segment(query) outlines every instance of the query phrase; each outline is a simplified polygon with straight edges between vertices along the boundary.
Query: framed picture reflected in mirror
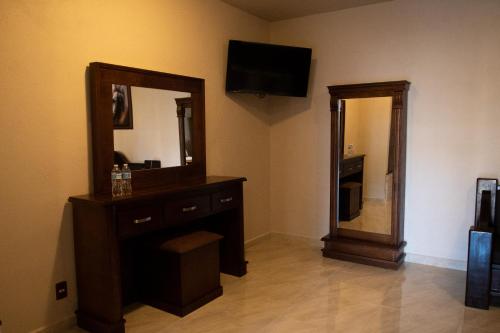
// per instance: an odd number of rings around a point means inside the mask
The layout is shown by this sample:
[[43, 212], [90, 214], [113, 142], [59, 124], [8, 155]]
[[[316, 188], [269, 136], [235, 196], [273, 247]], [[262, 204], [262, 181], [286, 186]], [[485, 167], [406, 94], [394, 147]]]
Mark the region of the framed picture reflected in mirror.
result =
[[129, 85], [112, 84], [112, 101], [113, 125], [114, 129], [133, 129], [133, 115], [132, 111], [131, 90]]

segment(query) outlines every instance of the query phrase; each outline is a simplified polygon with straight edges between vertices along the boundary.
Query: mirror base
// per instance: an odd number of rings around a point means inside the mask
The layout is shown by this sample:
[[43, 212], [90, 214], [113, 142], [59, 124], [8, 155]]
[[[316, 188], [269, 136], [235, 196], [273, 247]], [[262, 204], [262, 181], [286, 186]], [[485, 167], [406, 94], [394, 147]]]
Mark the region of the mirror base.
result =
[[397, 270], [404, 262], [405, 254], [404, 249], [406, 242], [404, 241], [398, 246], [387, 245], [353, 239], [348, 239], [327, 235], [321, 239], [324, 243], [324, 247], [322, 251], [324, 257], [353, 262], [363, 264]]

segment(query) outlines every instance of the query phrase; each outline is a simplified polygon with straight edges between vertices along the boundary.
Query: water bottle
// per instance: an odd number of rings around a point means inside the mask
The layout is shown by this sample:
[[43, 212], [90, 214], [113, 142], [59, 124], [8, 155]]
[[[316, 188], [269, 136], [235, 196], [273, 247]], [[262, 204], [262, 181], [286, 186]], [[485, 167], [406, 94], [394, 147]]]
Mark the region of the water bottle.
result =
[[132, 193], [132, 176], [131, 171], [127, 164], [123, 164], [122, 173], [122, 187], [123, 195], [131, 195]]
[[113, 168], [111, 172], [112, 188], [112, 196], [115, 197], [121, 196], [123, 192], [122, 189], [122, 173], [119, 168], [117, 164], [114, 164]]

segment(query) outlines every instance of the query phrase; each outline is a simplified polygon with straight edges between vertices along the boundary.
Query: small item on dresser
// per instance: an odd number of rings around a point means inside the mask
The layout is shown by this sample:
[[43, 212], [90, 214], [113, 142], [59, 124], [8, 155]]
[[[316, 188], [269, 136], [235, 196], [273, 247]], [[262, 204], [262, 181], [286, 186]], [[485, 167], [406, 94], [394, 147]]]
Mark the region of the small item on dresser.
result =
[[131, 195], [132, 193], [132, 176], [131, 171], [127, 163], [123, 164], [122, 173], [122, 194], [125, 195]]
[[347, 149], [347, 155], [350, 157], [354, 155], [354, 144], [350, 143], [352, 144], [348, 144]]
[[117, 197], [122, 196], [123, 192], [122, 185], [122, 173], [120, 170], [119, 166], [115, 163], [111, 172], [112, 188], [112, 195], [113, 197]]

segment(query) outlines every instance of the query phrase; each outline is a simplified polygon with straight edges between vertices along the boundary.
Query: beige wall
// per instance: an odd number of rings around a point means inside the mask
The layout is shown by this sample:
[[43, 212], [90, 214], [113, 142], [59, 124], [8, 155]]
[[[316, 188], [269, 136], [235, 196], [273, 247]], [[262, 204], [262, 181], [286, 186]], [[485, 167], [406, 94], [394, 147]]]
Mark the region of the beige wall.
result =
[[[268, 24], [216, 0], [157, 0], [135, 1], [60, 0], [16, 1], [0, 0], [0, 109], [2, 166], [0, 200], [0, 315], [4, 332], [24, 332], [53, 323], [72, 315], [76, 307], [71, 208], [66, 202], [69, 195], [88, 192], [90, 161], [88, 104], [84, 69], [90, 61], [99, 61], [206, 78], [207, 172], [211, 174], [246, 176], [249, 181], [245, 185], [245, 237], [249, 239], [271, 230], [319, 238], [328, 231], [330, 130], [329, 97], [325, 86], [335, 84], [407, 79], [412, 82], [409, 101], [406, 224], [407, 251], [417, 254], [464, 260], [468, 226], [472, 223], [475, 178], [479, 176], [500, 177], [500, 158], [498, 154], [500, 111], [496, 100], [500, 89], [500, 46], [497, 35], [500, 30], [500, 5], [497, 0], [461, 1], [402, 0]], [[227, 39], [269, 41], [269, 31], [273, 42], [313, 47], [313, 58], [309, 98], [269, 97], [262, 100], [252, 96], [224, 93]], [[54, 282], [69, 280], [69, 298], [54, 302]]]
[[[0, 0], [0, 107], [2, 172], [0, 178], [0, 319], [3, 323], [3, 332], [26, 332], [58, 321], [72, 315], [76, 307], [71, 208], [67, 203], [67, 196], [89, 192], [89, 125], [85, 70], [92, 60], [205, 78], [206, 84], [207, 172], [211, 174], [246, 176], [245, 197], [246, 239], [269, 231], [269, 127], [265, 119], [264, 100], [227, 97], [224, 90], [227, 43], [230, 38], [263, 41], [268, 40], [268, 23], [214, 0], [190, 0], [104, 1], [90, 0], [58, 1], [54, 0], [26, 1]], [[54, 285], [59, 280], [69, 280], [69, 298], [56, 302]]]
[[354, 154], [364, 154], [363, 197], [372, 199], [385, 200], [386, 196], [386, 178], [388, 161], [392, 98], [388, 97], [373, 98], [347, 99], [345, 109], [345, 153], [347, 153], [347, 146], [352, 143], [354, 146]]
[[495, 0], [487, 1], [450, 0], [444, 1], [422, 0], [399, 0], [384, 3], [279, 22], [271, 23], [271, 42], [313, 47], [313, 61], [309, 96], [305, 101], [273, 102], [270, 111], [274, 116], [271, 132], [271, 212], [272, 230], [319, 238], [328, 232], [329, 210], [330, 121], [328, 85], [407, 79], [412, 82], [409, 97], [408, 141], [405, 238], [408, 242], [407, 251], [416, 254], [456, 260], [466, 260], [467, 232], [473, 222], [475, 178], [481, 176], [500, 177], [500, 158], [498, 146], [500, 141], [498, 94], [500, 90], [500, 47], [498, 36], [500, 29], [500, 2]]
[[131, 87], [131, 94], [133, 117], [133, 129], [114, 129], [114, 149], [123, 153], [131, 162], [142, 163], [146, 160], [161, 160], [161, 167], [176, 166], [180, 166], [180, 156], [179, 127], [178, 123], [176, 98], [183, 98], [192, 96], [189, 93], [140, 87]]

